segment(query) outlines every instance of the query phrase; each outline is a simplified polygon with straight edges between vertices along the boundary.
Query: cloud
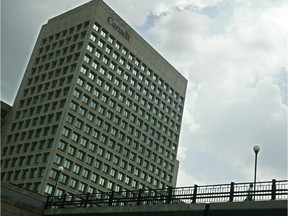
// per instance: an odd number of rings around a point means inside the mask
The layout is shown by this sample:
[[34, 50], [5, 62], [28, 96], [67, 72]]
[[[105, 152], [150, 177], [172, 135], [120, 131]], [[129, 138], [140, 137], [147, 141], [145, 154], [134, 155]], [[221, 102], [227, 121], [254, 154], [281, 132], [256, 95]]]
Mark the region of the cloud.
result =
[[[287, 45], [287, 29], [282, 20], [287, 20], [286, 10], [287, 6], [283, 5], [254, 7], [248, 4], [238, 4], [234, 7], [229, 21], [225, 22], [200, 11], [188, 9], [184, 10], [175, 10], [159, 17], [155, 22], [149, 33], [152, 38], [158, 38], [152, 44], [180, 71], [188, 78], [189, 82], [186, 99], [179, 155], [180, 165], [178, 184], [183, 185], [189, 176], [197, 182], [203, 182], [210, 183], [232, 181], [248, 181], [253, 179], [254, 154], [252, 150], [253, 145], [257, 143], [262, 148], [259, 160], [259, 178], [263, 180], [269, 180], [273, 178], [287, 178], [287, 108], [282, 97], [287, 94], [282, 92], [287, 90], [280, 85], [283, 74], [287, 74]], [[223, 24], [221, 31], [215, 31], [214, 25]]]
[[[133, 26], [140, 26], [145, 24], [150, 15], [159, 16], [164, 16], [167, 14], [173, 13], [176, 10], [184, 10], [188, 8], [190, 9], [199, 11], [206, 7], [212, 7], [220, 4], [223, 0], [208, 0], [204, 1], [200, 0], [156, 0], [158, 1], [152, 0], [148, 0], [144, 1], [140, 0], [125, 0], [121, 1], [105, 0], [105, 2], [115, 10], [125, 20]], [[129, 13], [126, 12], [129, 11]]]

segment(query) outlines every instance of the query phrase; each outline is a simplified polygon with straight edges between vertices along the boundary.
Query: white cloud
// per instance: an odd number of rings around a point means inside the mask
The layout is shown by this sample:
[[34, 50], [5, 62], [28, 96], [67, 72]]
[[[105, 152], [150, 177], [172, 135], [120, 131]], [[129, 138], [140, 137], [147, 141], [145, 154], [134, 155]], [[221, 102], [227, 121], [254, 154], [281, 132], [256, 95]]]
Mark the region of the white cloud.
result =
[[286, 64], [287, 56], [287, 31], [282, 20], [287, 20], [286, 6], [262, 7], [254, 8], [250, 5], [240, 4], [233, 11], [230, 22], [226, 22], [223, 33], [212, 31], [214, 25], [219, 24], [218, 20], [207, 15], [194, 10], [176, 10], [161, 16], [150, 30], [150, 35], [158, 40], [153, 45], [178, 69], [189, 79], [179, 154], [180, 168], [178, 181], [182, 186], [183, 180], [189, 176], [196, 181], [213, 183], [231, 180], [235, 181], [252, 180], [253, 172], [254, 154], [251, 147], [258, 142], [262, 148], [259, 160], [259, 178], [266, 180], [273, 178], [287, 178], [287, 108], [282, 99], [281, 88], [277, 85], [280, 71], [287, 70]]
[[[217, 5], [223, 1], [221, 0], [208, 0], [204, 1], [200, 0], [156, 0], [158, 1], [152, 0], [125, 0], [121, 1], [105, 0], [106, 3], [119, 13], [121, 17], [133, 26], [139, 26], [144, 25], [149, 15], [161, 16], [167, 14], [172, 13], [176, 10], [183, 10], [188, 8], [199, 11], [206, 7], [212, 7]], [[129, 13], [126, 12], [129, 11]]]

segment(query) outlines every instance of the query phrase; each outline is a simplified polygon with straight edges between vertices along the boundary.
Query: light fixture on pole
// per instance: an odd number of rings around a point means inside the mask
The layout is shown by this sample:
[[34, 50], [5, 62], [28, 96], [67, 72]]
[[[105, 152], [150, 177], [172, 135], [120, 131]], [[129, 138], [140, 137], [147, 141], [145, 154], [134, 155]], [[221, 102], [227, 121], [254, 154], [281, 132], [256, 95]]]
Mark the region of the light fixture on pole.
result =
[[64, 170], [64, 167], [63, 166], [59, 166], [57, 172], [56, 177], [56, 181], [54, 189], [52, 194], [54, 197], [56, 192], [59, 179], [59, 178], [61, 174]]
[[257, 166], [257, 156], [260, 150], [260, 146], [256, 145], [254, 145], [253, 150], [255, 153], [255, 162], [254, 177], [254, 199], [255, 201], [255, 196], [256, 184], [256, 180]]

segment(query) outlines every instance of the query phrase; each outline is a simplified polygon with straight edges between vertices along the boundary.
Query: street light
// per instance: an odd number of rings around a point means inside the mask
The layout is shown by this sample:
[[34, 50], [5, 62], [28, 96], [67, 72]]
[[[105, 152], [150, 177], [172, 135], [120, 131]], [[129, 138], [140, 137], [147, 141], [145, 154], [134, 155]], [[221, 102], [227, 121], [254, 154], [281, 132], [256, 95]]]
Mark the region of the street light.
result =
[[57, 170], [58, 170], [56, 176], [56, 181], [54, 189], [52, 194], [54, 197], [57, 189], [57, 185], [59, 180], [59, 178], [61, 174], [64, 170], [64, 167], [63, 166], [59, 166]]
[[253, 150], [255, 153], [255, 163], [254, 178], [254, 199], [255, 201], [255, 196], [256, 184], [256, 180], [257, 166], [257, 156], [260, 150], [260, 146], [256, 145], [253, 146]]

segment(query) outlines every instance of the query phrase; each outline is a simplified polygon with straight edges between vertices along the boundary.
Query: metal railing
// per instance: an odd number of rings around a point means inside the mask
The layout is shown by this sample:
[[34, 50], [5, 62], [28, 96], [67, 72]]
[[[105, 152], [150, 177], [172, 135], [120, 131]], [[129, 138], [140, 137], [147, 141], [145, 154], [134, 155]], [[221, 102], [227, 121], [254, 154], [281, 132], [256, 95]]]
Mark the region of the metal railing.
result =
[[121, 191], [117, 192], [113, 191], [104, 193], [93, 193], [70, 195], [65, 194], [61, 196], [48, 196], [47, 199], [45, 208], [84, 207], [94, 207], [117, 206], [156, 205], [157, 204], [198, 203], [227, 202], [231, 202], [273, 200], [288, 200], [288, 180], [277, 181], [273, 179], [272, 181], [261, 182], [257, 182], [255, 186], [255, 192], [252, 182], [244, 183], [236, 183], [232, 182], [228, 184], [211, 185], [201, 186], [195, 185], [191, 187], [179, 187], [177, 188], [169, 187], [165, 189], [142, 189], [131, 191]]

